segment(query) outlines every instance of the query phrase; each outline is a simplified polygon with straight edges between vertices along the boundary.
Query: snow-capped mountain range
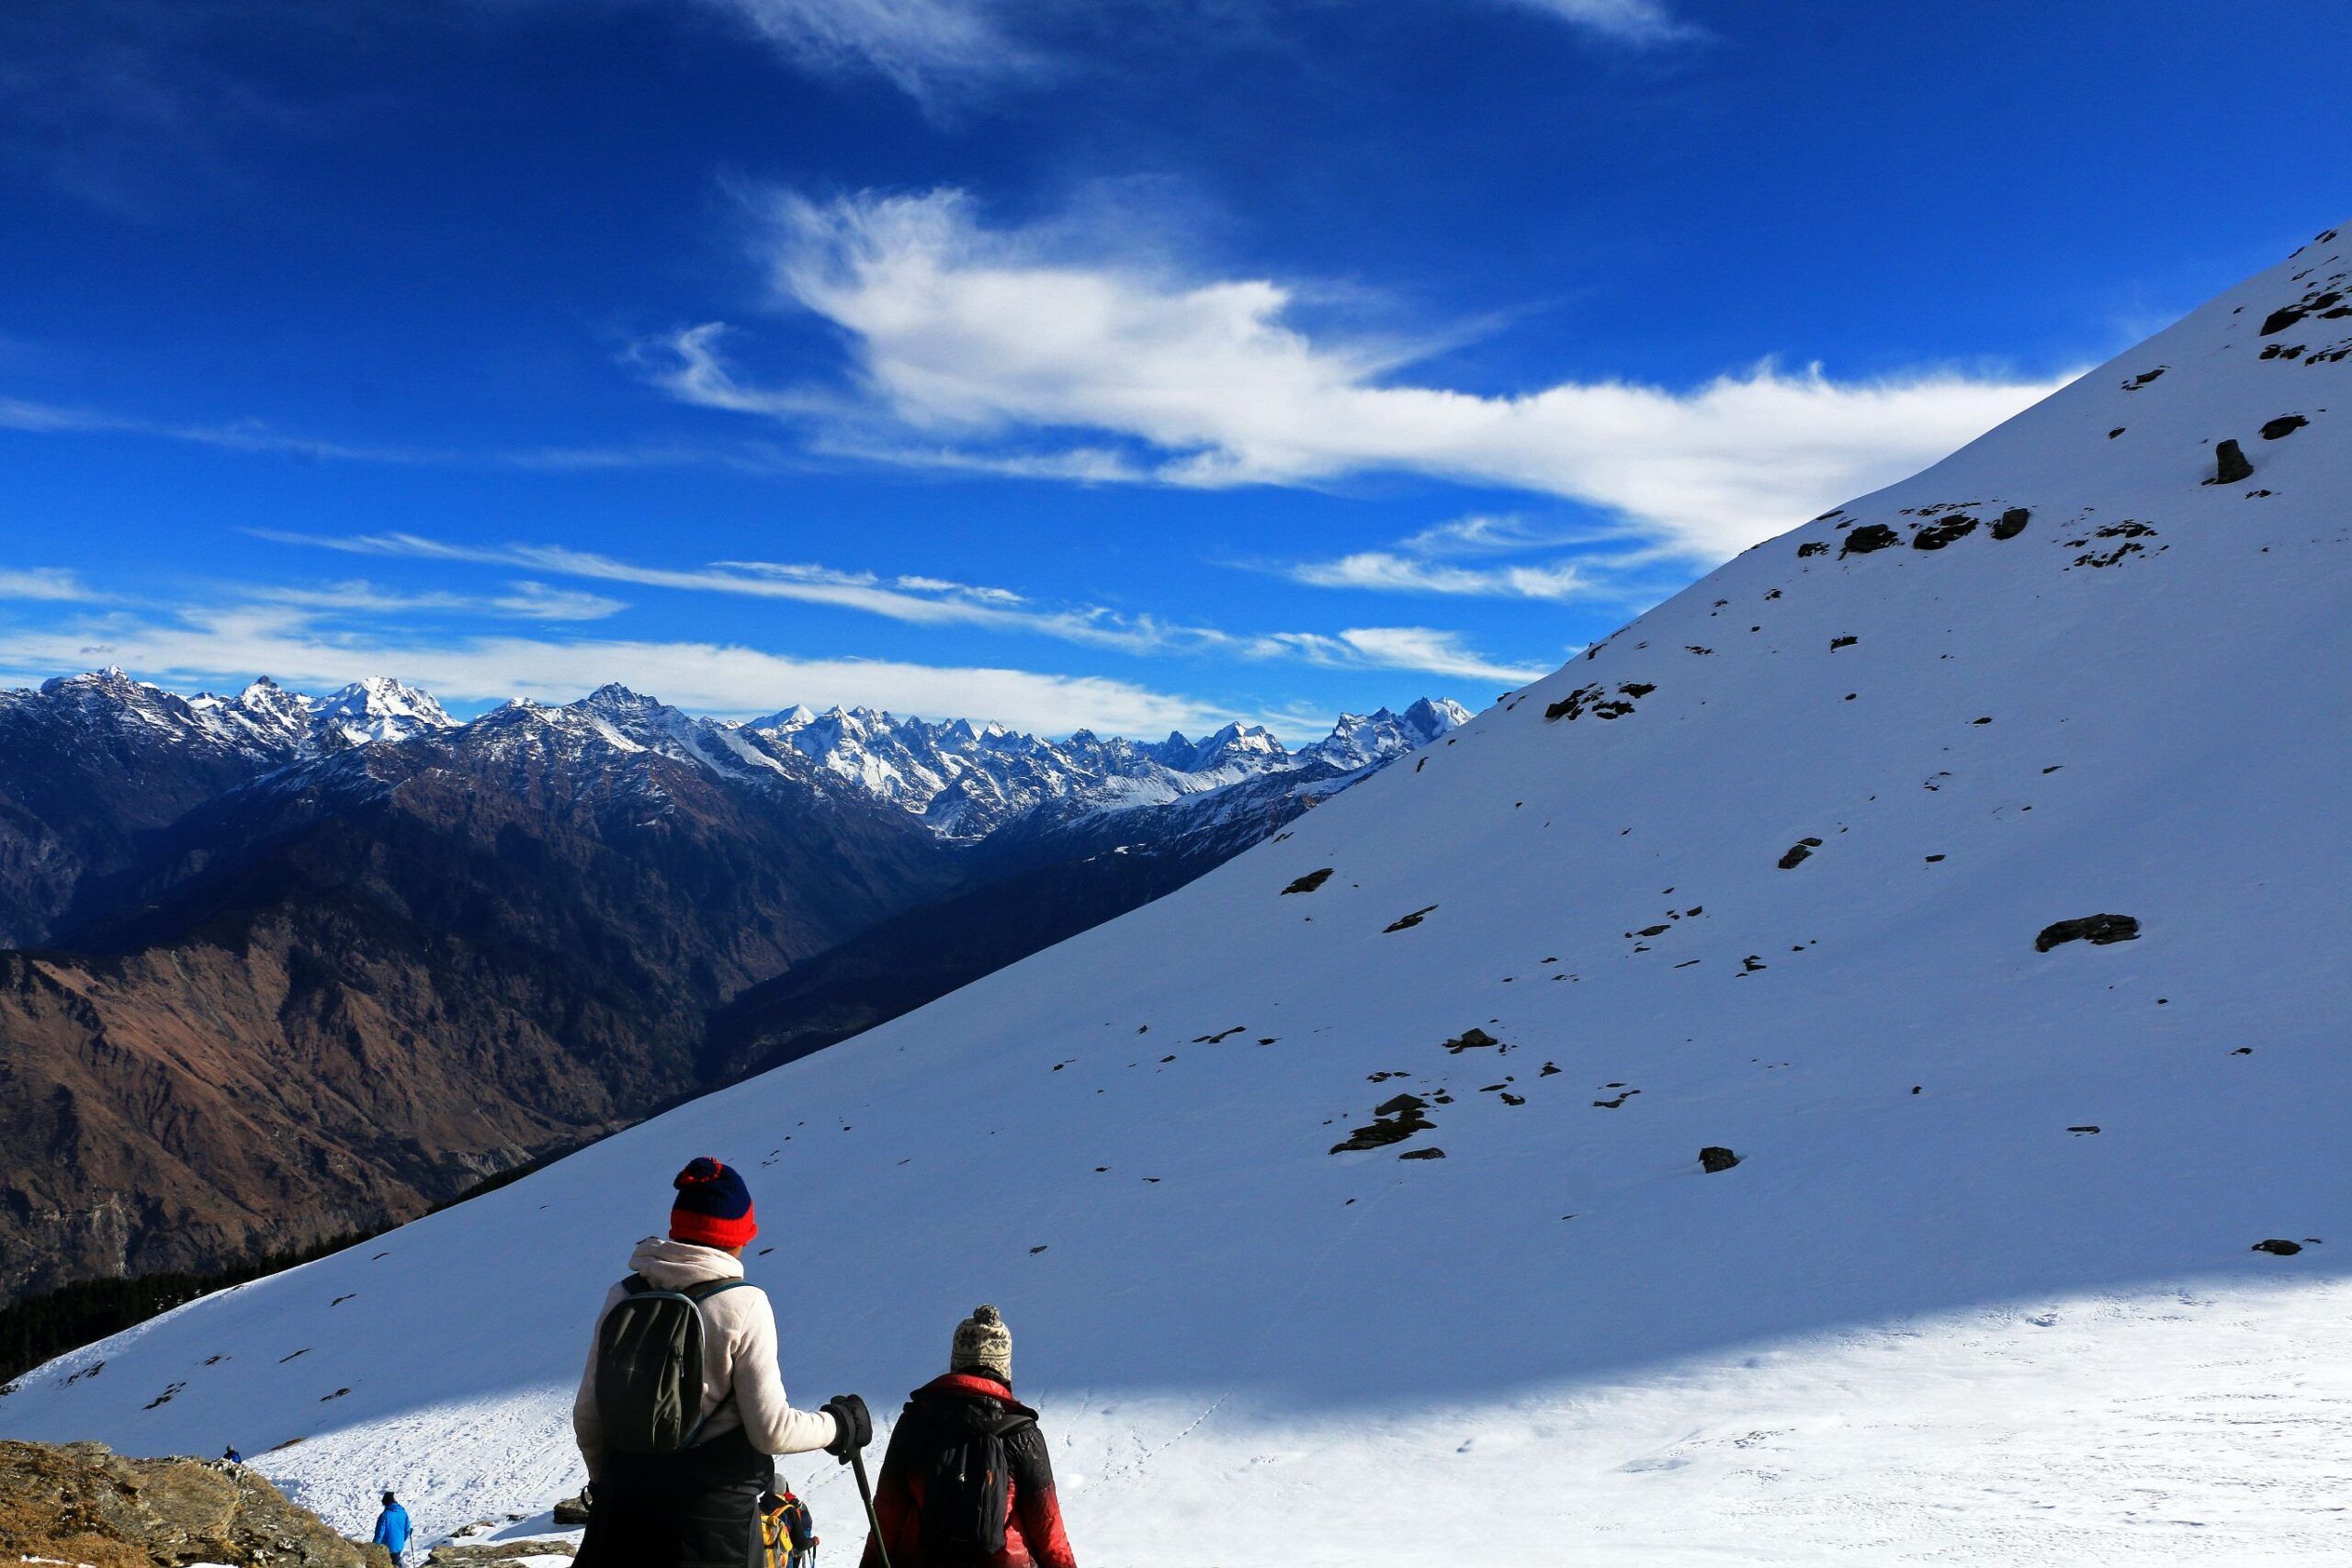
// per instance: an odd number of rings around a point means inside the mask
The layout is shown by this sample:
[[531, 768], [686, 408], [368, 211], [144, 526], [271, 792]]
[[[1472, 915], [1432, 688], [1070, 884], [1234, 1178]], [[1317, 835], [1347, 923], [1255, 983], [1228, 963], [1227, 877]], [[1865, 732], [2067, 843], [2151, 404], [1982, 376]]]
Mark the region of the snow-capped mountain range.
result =
[[[1039, 805], [1076, 803], [1102, 810], [1165, 804], [1272, 773], [1348, 773], [1388, 761], [1467, 721], [1470, 711], [1449, 699], [1419, 699], [1401, 713], [1341, 714], [1329, 736], [1292, 751], [1266, 727], [1235, 722], [1197, 741], [1177, 732], [1156, 743], [1077, 732], [1060, 742], [967, 719], [928, 721], [862, 706], [820, 713], [799, 705], [744, 725], [693, 716], [615, 683], [566, 705], [512, 701], [471, 722], [489, 733], [535, 737], [574, 763], [636, 751], [656, 751], [739, 779], [795, 769], [802, 758], [828, 777], [906, 810], [944, 839], [978, 840]], [[0, 722], [46, 710], [99, 732], [146, 731], [152, 740], [239, 753], [273, 765], [299, 761], [356, 747], [465, 729], [433, 695], [389, 677], [368, 677], [320, 698], [287, 689], [265, 675], [230, 697], [205, 692], [185, 699], [112, 668], [46, 681], [38, 690], [0, 690]]]
[[804, 706], [787, 709], [745, 727], [768, 747], [786, 746], [831, 773], [919, 816], [933, 830], [953, 838], [978, 838], [1046, 802], [1079, 802], [1105, 808], [1162, 804], [1264, 775], [1320, 767], [1345, 773], [1385, 762], [1467, 722], [1469, 710], [1445, 699], [1422, 699], [1397, 715], [1385, 708], [1368, 716], [1342, 715], [1329, 736], [1291, 752], [1262, 726], [1234, 723], [1196, 742], [1177, 731], [1156, 744], [1078, 731], [1060, 743], [965, 720], [930, 723], [863, 707], [815, 713]]
[[[2335, 231], [1928, 469], [1758, 546], [1570, 663], [1182, 889], [863, 1034], [634, 1127], [515, 1183], [337, 1256], [195, 1303], [39, 1370], [0, 1408], [11, 1433], [159, 1452], [243, 1451], [350, 1531], [396, 1486], [429, 1540], [487, 1515], [534, 1535], [580, 1480], [567, 1412], [594, 1309], [687, 1156], [712, 1153], [745, 1168], [769, 1227], [744, 1262], [777, 1303], [793, 1388], [862, 1391], [885, 1422], [975, 1301], [997, 1303], [1016, 1337], [1023, 1399], [1041, 1409], [1078, 1553], [1095, 1564], [1627, 1563], [2315, 1564], [2346, 1560], [2342, 1450], [2352, 1325], [2343, 1129], [2352, 1122], [2346, 669], [2352, 666], [2352, 259]], [[784, 1465], [829, 1538], [854, 1551], [860, 1510], [842, 1472], [815, 1457]]]
[[[1342, 715], [1329, 736], [1292, 751], [1262, 726], [1233, 724], [1197, 742], [1179, 734], [1152, 744], [1080, 732], [1057, 741], [963, 720], [933, 722], [863, 708], [816, 713], [800, 706], [747, 724], [692, 715], [614, 683], [564, 705], [515, 699], [461, 724], [432, 695], [390, 678], [369, 677], [321, 698], [261, 677], [233, 694], [179, 695], [109, 668], [0, 693], [0, 946], [46, 940], [91, 879], [120, 873], [134, 856], [133, 836], [176, 821], [198, 804], [239, 788], [364, 797], [403, 771], [382, 749], [439, 745], [503, 761], [509, 783], [538, 788], [559, 781], [570, 795], [663, 786], [628, 759], [666, 757], [736, 787], [793, 786], [876, 801], [901, 811], [943, 844], [971, 847], [1015, 827], [1028, 838], [1089, 822], [1091, 838], [1193, 836], [1232, 819], [1272, 821], [1459, 726], [1469, 713], [1453, 701], [1424, 698], [1399, 714]], [[1135, 810], [1182, 805], [1185, 809], [1154, 819]], [[1224, 795], [1246, 782], [1250, 799]]]
[[456, 727], [456, 723], [434, 697], [390, 678], [368, 677], [320, 698], [287, 689], [265, 675], [230, 697], [207, 692], [185, 698], [131, 678], [117, 666], [47, 681], [36, 691], [0, 691], [0, 710], [42, 704], [76, 712], [96, 726], [146, 725], [160, 737], [176, 738], [190, 745], [210, 743], [276, 761]]

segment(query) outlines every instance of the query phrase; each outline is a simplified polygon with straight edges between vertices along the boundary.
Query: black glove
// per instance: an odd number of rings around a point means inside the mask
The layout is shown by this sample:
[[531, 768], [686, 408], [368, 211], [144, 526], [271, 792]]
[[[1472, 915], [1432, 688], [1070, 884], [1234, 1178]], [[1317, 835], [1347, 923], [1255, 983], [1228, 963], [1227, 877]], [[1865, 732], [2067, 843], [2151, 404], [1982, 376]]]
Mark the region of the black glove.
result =
[[834, 1418], [837, 1437], [824, 1450], [842, 1462], [847, 1463], [853, 1452], [866, 1448], [872, 1441], [873, 1430], [870, 1414], [863, 1399], [854, 1393], [833, 1396], [820, 1408]]

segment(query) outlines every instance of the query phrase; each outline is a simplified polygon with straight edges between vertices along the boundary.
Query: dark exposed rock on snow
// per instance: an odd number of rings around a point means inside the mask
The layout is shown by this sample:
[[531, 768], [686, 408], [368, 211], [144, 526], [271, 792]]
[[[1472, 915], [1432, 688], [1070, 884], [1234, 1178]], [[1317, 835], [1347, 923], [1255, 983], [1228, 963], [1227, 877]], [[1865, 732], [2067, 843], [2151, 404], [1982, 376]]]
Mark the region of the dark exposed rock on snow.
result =
[[1481, 1028], [1474, 1026], [1459, 1036], [1443, 1043], [1443, 1048], [1453, 1055], [1458, 1055], [1467, 1049], [1496, 1047], [1501, 1043]]
[[1855, 645], [1859, 640], [1857, 636], [1847, 635], [1832, 637], [1829, 647], [1832, 651], [1847, 647]]
[[1544, 715], [1547, 720], [1576, 720], [1589, 712], [1601, 719], [1612, 719], [1635, 712], [1634, 703], [1625, 699], [1645, 697], [1657, 688], [1653, 682], [1626, 682], [1618, 687], [1618, 695], [1611, 696], [1602, 684], [1595, 683], [1581, 687], [1546, 706]]
[[1847, 555], [1870, 553], [1897, 545], [1901, 541], [1892, 526], [1882, 524], [1871, 524], [1855, 529], [1848, 535], [1839, 554], [1841, 558]]
[[1912, 538], [1912, 548], [1924, 551], [1939, 550], [1974, 530], [1980, 525], [1977, 518], [1964, 514], [1957, 514], [1922, 528]]
[[2297, 1255], [2303, 1249], [2301, 1244], [2288, 1239], [2271, 1238], [2254, 1244], [2250, 1250], [2283, 1257]]
[[1708, 1145], [1699, 1151], [1699, 1161], [1704, 1172], [1712, 1174], [1730, 1169], [1740, 1163], [1740, 1157], [1730, 1148], [1718, 1145]]
[[2136, 390], [2158, 378], [2164, 375], [2168, 367], [2159, 366], [2152, 369], [2140, 373], [2121, 384], [2123, 389], [2127, 391]]
[[1807, 837], [1790, 848], [1777, 862], [1779, 869], [1792, 869], [1810, 857], [1813, 850], [1821, 847], [1823, 840], [1817, 838]]
[[2253, 474], [2254, 468], [2245, 457], [2238, 442], [2233, 438], [2221, 441], [2215, 448], [2216, 472], [2214, 478], [2205, 482], [2211, 484], [2226, 484], [2243, 481]]
[[1996, 540], [2007, 540], [2023, 532], [2030, 519], [2030, 512], [2024, 508], [2013, 508], [2006, 511], [1990, 527], [1991, 536]]
[[2037, 952], [2047, 952], [2058, 945], [2079, 940], [2100, 945], [2134, 940], [2140, 936], [2140, 924], [2134, 917], [2103, 913], [2053, 923], [2038, 933], [2035, 942]]
[[1334, 868], [1325, 867], [1298, 877], [1282, 890], [1284, 895], [1310, 893], [1320, 887], [1334, 873]]
[[390, 1561], [381, 1549], [354, 1545], [288, 1499], [257, 1472], [243, 1466], [182, 1459], [126, 1459], [97, 1443], [81, 1442], [60, 1447], [0, 1440], [0, 1558], [86, 1564], [91, 1568], [152, 1568], [154, 1564], [232, 1563], [266, 1568], [379, 1568]]
[[2298, 414], [2278, 417], [2267, 422], [2260, 427], [2259, 434], [2264, 440], [2275, 440], [2279, 439], [2308, 424], [2308, 419], [2302, 415]]
[[1433, 911], [1438, 906], [1432, 904], [1401, 917], [1384, 929], [1385, 932], [1393, 932], [1419, 925], [1427, 914]]
[[563, 1499], [553, 1506], [552, 1521], [559, 1526], [574, 1527], [586, 1525], [589, 1514], [588, 1499], [583, 1492]]
[[1421, 1114], [1429, 1103], [1411, 1094], [1400, 1094], [1374, 1110], [1375, 1120], [1371, 1124], [1353, 1129], [1349, 1138], [1330, 1147], [1329, 1154], [1378, 1148], [1401, 1142], [1419, 1131], [1433, 1129], [1434, 1124]]

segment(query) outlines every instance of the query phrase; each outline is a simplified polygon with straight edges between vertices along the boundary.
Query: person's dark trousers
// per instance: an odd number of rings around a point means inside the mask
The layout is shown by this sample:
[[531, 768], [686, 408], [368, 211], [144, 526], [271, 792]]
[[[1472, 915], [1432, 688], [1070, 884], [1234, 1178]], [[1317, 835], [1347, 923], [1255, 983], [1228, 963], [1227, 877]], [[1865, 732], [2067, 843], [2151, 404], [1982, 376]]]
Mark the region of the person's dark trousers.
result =
[[760, 1515], [761, 1500], [775, 1483], [774, 1460], [753, 1449], [740, 1428], [673, 1455], [611, 1455], [594, 1485], [594, 1505], [574, 1568], [766, 1568]]

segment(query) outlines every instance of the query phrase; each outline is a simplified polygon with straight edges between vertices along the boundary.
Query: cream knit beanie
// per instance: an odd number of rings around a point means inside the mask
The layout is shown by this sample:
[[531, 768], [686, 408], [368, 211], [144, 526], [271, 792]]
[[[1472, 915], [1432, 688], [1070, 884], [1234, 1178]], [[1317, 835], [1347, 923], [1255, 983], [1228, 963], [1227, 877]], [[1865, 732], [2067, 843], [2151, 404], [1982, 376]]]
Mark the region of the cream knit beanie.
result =
[[978, 1371], [991, 1374], [1010, 1385], [1012, 1370], [1012, 1337], [994, 1305], [978, 1306], [969, 1317], [957, 1325], [954, 1334], [950, 1372]]

